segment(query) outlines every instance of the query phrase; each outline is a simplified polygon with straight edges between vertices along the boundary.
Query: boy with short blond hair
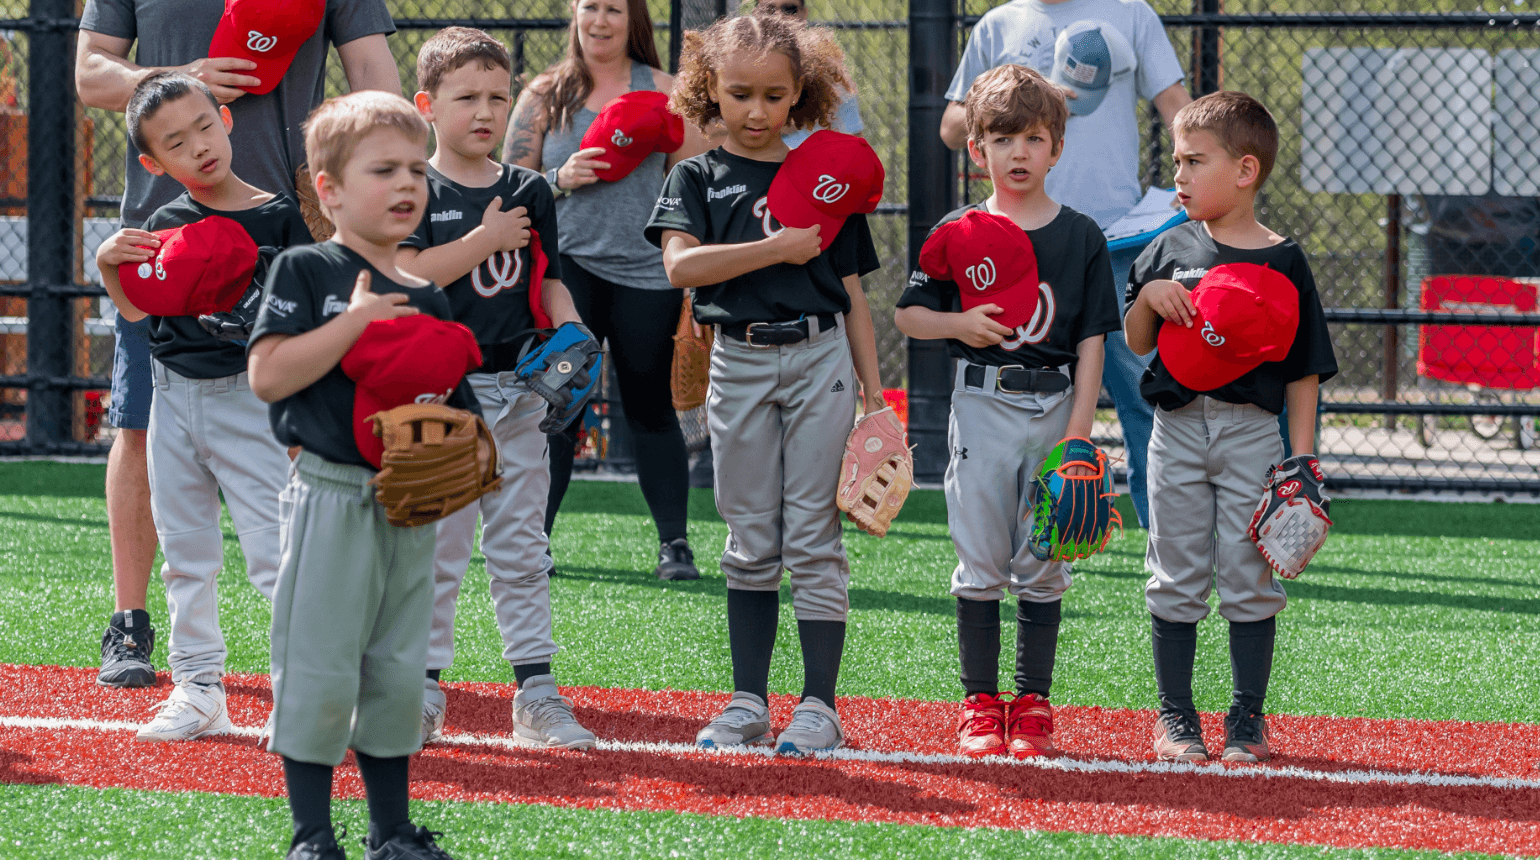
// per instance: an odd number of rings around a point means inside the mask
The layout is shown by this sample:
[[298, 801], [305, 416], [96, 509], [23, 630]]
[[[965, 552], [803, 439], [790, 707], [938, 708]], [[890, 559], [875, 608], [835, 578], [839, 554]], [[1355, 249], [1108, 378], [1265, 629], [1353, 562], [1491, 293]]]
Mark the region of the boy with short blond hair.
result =
[[[355, 400], [365, 389], [342, 370], [343, 360], [371, 323], [424, 313], [448, 320], [450, 307], [441, 289], [395, 266], [396, 249], [422, 218], [426, 202], [426, 126], [408, 101], [381, 92], [362, 92], [327, 100], [306, 121], [306, 148], [320, 202], [337, 229], [331, 241], [283, 253], [274, 264], [249, 352], [252, 389], [270, 405], [269, 422], [280, 443], [301, 447], [283, 497], [285, 536], [274, 607], [271, 656], [274, 704], [268, 749], [282, 756], [295, 829], [289, 858], [342, 859], [330, 819], [332, 772], [352, 748], [367, 792], [370, 819], [367, 858], [446, 858], [427, 829], [412, 825], [408, 813], [408, 756], [420, 747], [419, 725], [432, 601], [433, 527], [392, 525], [374, 494], [375, 467], [360, 449], [354, 421]], [[475, 399], [463, 381], [449, 389], [447, 404], [476, 411]]]
[[472, 554], [478, 511], [483, 517], [482, 545], [504, 651], [519, 687], [511, 710], [515, 741], [528, 746], [591, 749], [597, 738], [577, 722], [570, 701], [559, 693], [550, 663], [559, 648], [553, 640], [549, 584], [550, 558], [543, 526], [550, 479], [546, 459], [547, 436], [540, 428], [548, 402], [517, 381], [511, 370], [540, 327], [580, 321], [560, 276], [557, 226], [553, 194], [539, 172], [491, 159], [506, 130], [510, 110], [511, 66], [503, 45], [481, 30], [452, 26], [429, 38], [419, 53], [416, 107], [433, 128], [437, 147], [428, 165], [429, 196], [425, 218], [399, 250], [400, 267], [444, 285], [454, 319], [473, 330], [485, 362], [468, 376], [500, 451], [504, 468], [502, 489], [439, 522], [434, 566], [435, 600], [421, 728], [424, 743], [438, 736], [444, 723], [446, 698], [439, 684], [440, 673], [452, 663], [456, 600]]
[[[964, 697], [957, 728], [961, 752], [974, 757], [1006, 753], [1022, 758], [1052, 753], [1053, 707], [1048, 703], [1064, 594], [1071, 582], [1069, 562], [1041, 561], [1031, 553], [1032, 505], [1029, 488], [1045, 459], [1065, 437], [1089, 438], [1101, 378], [1104, 335], [1119, 325], [1106, 241], [1093, 220], [1049, 198], [1043, 180], [1061, 155], [1067, 112], [1062, 91], [1031, 69], [1007, 64], [979, 75], [965, 102], [970, 158], [989, 173], [995, 189], [987, 200], [949, 213], [931, 233], [894, 317], [900, 329], [912, 338], [947, 338], [951, 355], [958, 359], [948, 436], [951, 454], [945, 477], [949, 525], [960, 562], [952, 573]], [[1007, 591], [1018, 597], [1015, 696], [1000, 693], [997, 675], [1001, 630], [999, 606]]]
[[230, 114], [201, 82], [181, 73], [157, 73], [138, 84], [126, 108], [128, 130], [145, 170], [177, 180], [187, 191], [153, 213], [141, 229], [121, 229], [101, 245], [96, 256], [105, 286], [124, 318], [132, 323], [148, 317], [125, 293], [118, 267], [132, 265], [125, 276], [156, 291], [188, 287], [160, 255], [162, 240], [156, 233], [215, 218], [250, 237], [248, 264], [257, 270], [234, 287], [237, 313], [221, 312], [211, 329], [195, 315], [148, 315], [156, 395], [151, 401], [147, 443], [152, 514], [165, 560], [162, 569], [171, 623], [170, 662], [175, 689], [137, 738], [146, 741], [189, 740], [230, 729], [222, 681], [227, 651], [219, 626], [216, 581], [223, 559], [223, 534], [219, 524], [221, 492], [229, 507], [246, 562], [247, 577], [265, 598], [272, 598], [279, 559], [279, 496], [289, 464], [285, 451], [264, 427], [265, 408], [248, 386], [242, 329], [254, 319], [266, 266], [281, 249], [311, 242], [295, 199], [261, 190], [241, 180], [231, 169]]
[[1222, 758], [1234, 762], [1258, 762], [1271, 757], [1263, 704], [1272, 666], [1277, 616], [1286, 602], [1285, 590], [1247, 532], [1270, 467], [1284, 459], [1277, 417], [1287, 407], [1289, 441], [1300, 466], [1318, 473], [1314, 432], [1319, 383], [1338, 371], [1316, 286], [1303, 249], [1257, 222], [1254, 201], [1274, 162], [1279, 141], [1276, 123], [1263, 105], [1241, 92], [1222, 92], [1205, 96], [1182, 109], [1173, 120], [1177, 197], [1193, 220], [1161, 235], [1136, 260], [1126, 289], [1124, 327], [1130, 348], [1142, 356], [1160, 347], [1140, 387], [1144, 398], [1157, 407], [1149, 451], [1150, 525], [1145, 596], [1151, 617], [1155, 671], [1160, 703], [1153, 743], [1156, 756], [1169, 761], [1207, 761], [1192, 690], [1197, 623], [1209, 614], [1208, 598], [1217, 579], [1228, 630], [1233, 686]]

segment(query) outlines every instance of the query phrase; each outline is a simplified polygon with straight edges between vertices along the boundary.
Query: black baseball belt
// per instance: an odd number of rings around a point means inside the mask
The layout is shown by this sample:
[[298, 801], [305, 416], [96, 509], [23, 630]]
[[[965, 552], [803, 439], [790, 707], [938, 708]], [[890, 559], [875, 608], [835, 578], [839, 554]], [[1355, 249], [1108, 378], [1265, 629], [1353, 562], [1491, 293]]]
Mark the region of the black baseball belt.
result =
[[[1019, 365], [999, 366], [995, 385], [999, 390], [1014, 393], [1057, 393], [1067, 390], [1071, 384], [1069, 376], [1055, 368], [1028, 368]], [[964, 372], [964, 382], [967, 387], [984, 389], [988, 371], [984, 365], [966, 364]]]
[[[795, 321], [767, 323], [760, 322], [727, 324], [719, 326], [722, 335], [756, 347], [765, 347], [795, 344], [810, 338], [809, 318], [805, 317]], [[837, 325], [837, 316], [833, 313], [819, 313], [810, 318], [817, 321], [819, 332], [833, 330]]]

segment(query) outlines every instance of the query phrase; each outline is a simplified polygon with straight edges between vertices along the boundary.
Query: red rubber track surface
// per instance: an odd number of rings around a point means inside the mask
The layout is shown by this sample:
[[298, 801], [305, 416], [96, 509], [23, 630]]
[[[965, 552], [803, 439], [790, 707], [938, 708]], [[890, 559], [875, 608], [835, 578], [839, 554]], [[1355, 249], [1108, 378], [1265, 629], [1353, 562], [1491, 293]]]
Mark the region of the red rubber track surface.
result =
[[[517, 750], [494, 744], [433, 744], [412, 761], [412, 793], [415, 798], [951, 826], [1018, 828], [1113, 834], [1540, 855], [1540, 788], [1489, 784], [1457, 786], [1345, 783], [1276, 771], [1287, 766], [1318, 772], [1419, 773], [1528, 780], [1540, 779], [1540, 725], [1378, 720], [1274, 715], [1269, 718], [1276, 758], [1266, 766], [1244, 766], [1257, 777], [1231, 778], [1210, 772], [1158, 773], [1069, 772], [995, 762], [794, 761], [666, 750], [626, 749], [584, 753]], [[0, 782], [266, 795], [283, 794], [280, 760], [255, 748], [251, 737], [226, 736], [175, 744], [138, 743], [130, 731], [0, 725]], [[171, 688], [166, 680], [150, 690], [120, 691], [94, 687], [94, 670], [0, 665], [0, 717], [142, 723]], [[698, 728], [727, 701], [723, 693], [566, 688], [581, 721], [606, 741], [691, 743]], [[955, 703], [842, 698], [838, 705], [851, 749], [953, 755]], [[1062, 706], [1056, 713], [1056, 744], [1067, 758], [1084, 762], [1148, 762], [1152, 712]], [[513, 686], [494, 684], [449, 684], [447, 733], [507, 737]], [[231, 717], [238, 726], [261, 726], [271, 705], [267, 677], [227, 676]], [[338, 772], [338, 795], [362, 796], [356, 771], [349, 765]], [[773, 697], [775, 728], [787, 723], [794, 698]], [[1203, 716], [1210, 748], [1223, 745], [1218, 715]]]

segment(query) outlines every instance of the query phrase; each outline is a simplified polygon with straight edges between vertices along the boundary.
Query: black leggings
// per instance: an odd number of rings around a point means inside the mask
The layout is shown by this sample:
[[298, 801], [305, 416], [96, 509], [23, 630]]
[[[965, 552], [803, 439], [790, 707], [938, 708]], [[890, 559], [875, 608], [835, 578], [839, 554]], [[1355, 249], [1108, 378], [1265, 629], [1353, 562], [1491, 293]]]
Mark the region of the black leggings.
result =
[[[608, 339], [620, 392], [621, 403], [632, 440], [639, 484], [663, 542], [686, 537], [686, 513], [688, 494], [688, 460], [684, 437], [672, 404], [670, 381], [673, 340], [683, 299], [681, 290], [645, 290], [616, 284], [584, 270], [572, 257], [561, 255], [562, 278], [584, 323], [601, 341]], [[549, 436], [551, 481], [545, 524], [548, 535], [571, 478], [577, 433], [582, 421], [575, 421], [568, 431]]]

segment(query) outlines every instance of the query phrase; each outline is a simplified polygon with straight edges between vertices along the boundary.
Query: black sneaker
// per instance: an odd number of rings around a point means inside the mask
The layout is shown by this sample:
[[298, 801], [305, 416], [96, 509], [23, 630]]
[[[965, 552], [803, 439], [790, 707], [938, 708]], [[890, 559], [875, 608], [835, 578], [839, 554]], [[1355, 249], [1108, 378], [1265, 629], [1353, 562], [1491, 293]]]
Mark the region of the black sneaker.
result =
[[[286, 856], [286, 860], [346, 860], [346, 855], [333, 834], [328, 833], [313, 840], [300, 843], [293, 845]], [[347, 831], [344, 827], [338, 834], [345, 838]]]
[[441, 833], [430, 831], [422, 827], [412, 828], [408, 827], [377, 847], [370, 847], [367, 837], [364, 841], [367, 860], [454, 860], [454, 858], [436, 844], [435, 840]]
[[150, 659], [154, 646], [154, 631], [148, 613], [142, 609], [115, 612], [103, 637], [101, 649], [102, 663], [97, 682], [101, 686], [126, 688], [153, 686], [157, 680]]
[[1209, 760], [1209, 754], [1202, 741], [1200, 724], [1196, 712], [1163, 711], [1158, 715], [1153, 734], [1153, 748], [1156, 756], [1160, 761], [1175, 762], [1202, 762]]
[[696, 580], [700, 578], [699, 572], [693, 561], [693, 553], [685, 538], [678, 538], [661, 544], [659, 552], [659, 562], [654, 572], [660, 580]]
[[1262, 714], [1232, 707], [1225, 720], [1226, 743], [1222, 756], [1223, 760], [1229, 762], [1254, 763], [1270, 760], [1269, 732]]

